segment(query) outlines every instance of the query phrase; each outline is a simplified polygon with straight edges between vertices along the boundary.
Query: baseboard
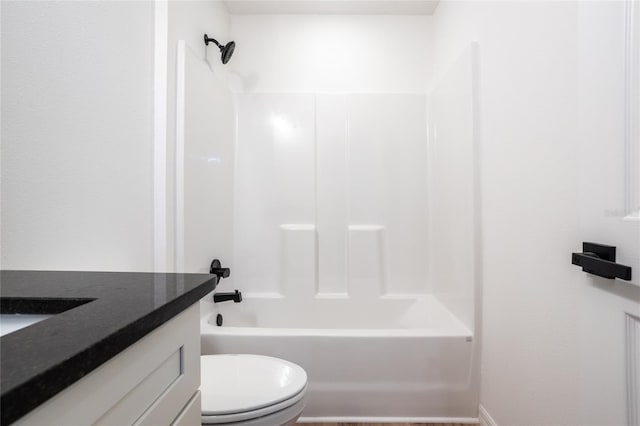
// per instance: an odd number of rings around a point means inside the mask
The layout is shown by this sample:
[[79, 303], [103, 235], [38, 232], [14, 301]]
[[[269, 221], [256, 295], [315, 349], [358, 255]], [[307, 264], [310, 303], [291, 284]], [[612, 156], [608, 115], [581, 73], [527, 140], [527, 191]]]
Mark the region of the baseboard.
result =
[[481, 426], [498, 426], [494, 419], [491, 416], [484, 407], [480, 404], [479, 407], [479, 422]]
[[335, 417], [301, 417], [296, 421], [299, 423], [442, 423], [475, 424], [479, 424], [479, 418], [465, 417], [460, 418], [456, 417], [343, 417], [337, 416]]

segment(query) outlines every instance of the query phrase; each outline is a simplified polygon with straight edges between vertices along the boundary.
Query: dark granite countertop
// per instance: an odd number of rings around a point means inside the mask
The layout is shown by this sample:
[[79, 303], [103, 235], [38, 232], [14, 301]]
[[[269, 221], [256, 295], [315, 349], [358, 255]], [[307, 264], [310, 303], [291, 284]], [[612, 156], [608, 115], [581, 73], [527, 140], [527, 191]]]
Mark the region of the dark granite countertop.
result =
[[0, 421], [4, 426], [16, 420], [75, 382], [196, 302], [216, 287], [216, 275], [200, 274], [167, 274], [99, 272], [0, 271], [0, 313], [56, 314], [49, 318], [0, 338]]

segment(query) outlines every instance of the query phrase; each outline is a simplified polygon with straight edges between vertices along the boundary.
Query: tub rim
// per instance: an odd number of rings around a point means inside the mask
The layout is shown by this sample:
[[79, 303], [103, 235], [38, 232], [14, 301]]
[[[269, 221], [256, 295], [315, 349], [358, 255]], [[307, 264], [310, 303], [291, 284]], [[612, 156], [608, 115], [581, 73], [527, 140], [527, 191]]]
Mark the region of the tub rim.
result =
[[217, 326], [208, 321], [217, 313], [207, 313], [201, 317], [201, 335], [224, 336], [262, 336], [273, 337], [277, 336], [298, 337], [338, 337], [399, 338], [423, 338], [427, 337], [448, 338], [464, 338], [471, 342], [474, 334], [463, 324], [459, 320], [451, 321], [450, 327], [444, 328], [418, 328], [414, 329], [386, 328], [361, 329], [357, 328], [336, 329], [332, 328], [290, 328], [256, 327]]

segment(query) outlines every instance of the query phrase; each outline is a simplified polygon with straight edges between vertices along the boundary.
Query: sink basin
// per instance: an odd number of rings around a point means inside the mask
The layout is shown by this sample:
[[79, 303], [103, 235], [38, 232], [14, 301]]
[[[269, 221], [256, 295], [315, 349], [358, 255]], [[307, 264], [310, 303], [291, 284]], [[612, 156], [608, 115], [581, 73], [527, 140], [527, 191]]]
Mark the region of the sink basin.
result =
[[91, 298], [56, 298], [22, 297], [0, 297], [0, 337], [37, 323], [53, 316], [95, 300]]
[[51, 317], [53, 315], [43, 314], [0, 314], [0, 337], [29, 326]]

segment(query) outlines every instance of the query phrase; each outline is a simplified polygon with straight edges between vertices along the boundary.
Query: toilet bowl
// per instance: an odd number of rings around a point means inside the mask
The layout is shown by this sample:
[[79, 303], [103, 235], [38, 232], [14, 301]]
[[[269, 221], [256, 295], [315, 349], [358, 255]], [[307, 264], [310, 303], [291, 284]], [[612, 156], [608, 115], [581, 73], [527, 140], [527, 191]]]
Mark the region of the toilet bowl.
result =
[[288, 361], [266, 356], [241, 354], [243, 355], [201, 355], [201, 378], [202, 424], [245, 426], [282, 426], [294, 424], [304, 408], [307, 379], [306, 372], [299, 366]]

